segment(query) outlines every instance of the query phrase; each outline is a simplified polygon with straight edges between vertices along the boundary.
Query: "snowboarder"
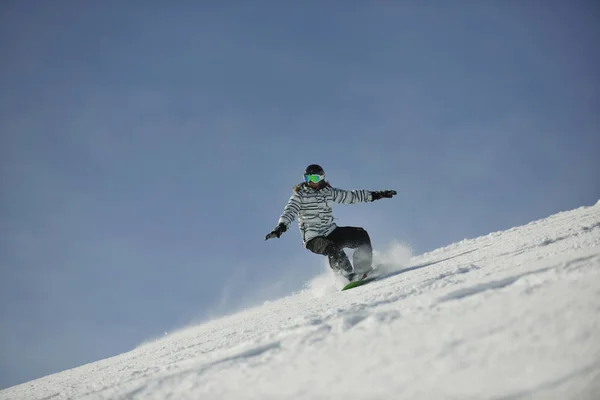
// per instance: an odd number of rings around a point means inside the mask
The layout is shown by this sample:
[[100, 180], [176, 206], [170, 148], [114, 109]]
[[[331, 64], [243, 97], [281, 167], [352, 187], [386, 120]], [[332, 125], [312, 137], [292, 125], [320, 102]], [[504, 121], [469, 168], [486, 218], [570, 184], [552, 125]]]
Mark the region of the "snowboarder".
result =
[[[360, 190], [349, 191], [332, 187], [325, 179], [325, 173], [322, 167], [311, 163], [304, 172], [304, 181], [294, 187], [294, 192], [286, 205], [275, 229], [266, 236], [265, 240], [279, 237], [288, 229], [289, 225], [297, 216], [300, 230], [305, 248], [319, 255], [326, 255], [333, 271], [340, 274], [349, 280], [362, 279], [372, 271], [372, 250], [370, 238], [366, 230], [359, 227], [339, 227], [333, 222], [332, 209], [332, 202], [347, 204], [363, 202], [369, 202], [385, 198], [391, 198], [398, 193], [393, 190], [376, 191]], [[343, 248], [355, 249], [353, 256], [353, 263], [350, 262]]]

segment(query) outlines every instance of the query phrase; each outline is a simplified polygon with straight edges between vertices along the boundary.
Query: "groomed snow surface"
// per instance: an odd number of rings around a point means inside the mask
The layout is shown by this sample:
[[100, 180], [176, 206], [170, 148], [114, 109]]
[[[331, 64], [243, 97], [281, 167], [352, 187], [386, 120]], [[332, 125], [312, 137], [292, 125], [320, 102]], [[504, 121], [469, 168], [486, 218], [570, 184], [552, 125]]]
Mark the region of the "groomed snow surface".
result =
[[600, 399], [600, 202], [593, 206], [565, 212], [520, 227], [461, 242], [412, 258], [408, 249], [400, 244], [377, 256], [378, 262], [385, 262], [389, 277], [349, 291], [340, 292], [328, 272], [310, 282], [304, 291], [143, 344], [133, 351], [0, 391], [0, 399], [346, 399]]

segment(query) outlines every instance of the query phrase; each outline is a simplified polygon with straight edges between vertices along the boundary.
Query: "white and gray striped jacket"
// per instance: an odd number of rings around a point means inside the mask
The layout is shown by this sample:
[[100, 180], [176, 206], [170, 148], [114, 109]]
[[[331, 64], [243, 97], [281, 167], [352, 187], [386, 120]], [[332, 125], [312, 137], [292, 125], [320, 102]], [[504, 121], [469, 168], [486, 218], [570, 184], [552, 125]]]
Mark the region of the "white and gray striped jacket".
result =
[[290, 223], [298, 216], [298, 223], [304, 244], [318, 236], [326, 236], [335, 230], [336, 225], [333, 221], [332, 208], [333, 202], [349, 204], [372, 201], [372, 195], [370, 191], [366, 190], [355, 190], [351, 191], [335, 188], [326, 183], [321, 189], [317, 190], [313, 189], [308, 185], [304, 183], [294, 186], [294, 191], [283, 211], [278, 223], [282, 223], [289, 228]]

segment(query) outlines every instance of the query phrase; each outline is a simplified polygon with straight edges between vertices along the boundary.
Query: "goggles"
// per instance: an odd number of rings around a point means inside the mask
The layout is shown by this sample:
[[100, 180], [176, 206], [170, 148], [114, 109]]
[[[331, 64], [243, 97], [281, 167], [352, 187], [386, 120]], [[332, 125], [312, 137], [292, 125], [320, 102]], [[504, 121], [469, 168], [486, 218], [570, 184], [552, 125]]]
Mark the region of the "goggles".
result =
[[325, 179], [325, 175], [312, 174], [308, 174], [303, 176], [306, 183], [312, 182], [314, 183], [318, 183], [323, 180]]

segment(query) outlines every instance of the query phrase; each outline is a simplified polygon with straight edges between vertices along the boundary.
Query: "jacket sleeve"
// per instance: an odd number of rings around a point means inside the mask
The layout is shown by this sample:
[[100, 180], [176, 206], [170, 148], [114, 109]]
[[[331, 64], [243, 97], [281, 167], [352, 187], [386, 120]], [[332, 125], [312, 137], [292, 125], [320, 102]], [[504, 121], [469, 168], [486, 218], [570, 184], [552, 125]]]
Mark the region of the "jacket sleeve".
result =
[[363, 202], [368, 202], [372, 201], [372, 195], [370, 191], [366, 190], [354, 190], [350, 191], [336, 188], [332, 188], [333, 200], [338, 203], [347, 204], [351, 204]]
[[298, 193], [294, 193], [290, 198], [288, 202], [283, 211], [283, 212], [278, 221], [278, 223], [284, 223], [288, 227], [291, 222], [297, 217], [300, 210], [301, 204], [301, 198]]

